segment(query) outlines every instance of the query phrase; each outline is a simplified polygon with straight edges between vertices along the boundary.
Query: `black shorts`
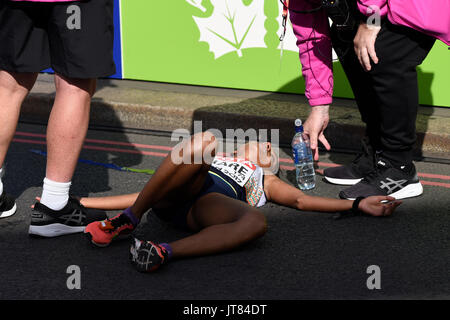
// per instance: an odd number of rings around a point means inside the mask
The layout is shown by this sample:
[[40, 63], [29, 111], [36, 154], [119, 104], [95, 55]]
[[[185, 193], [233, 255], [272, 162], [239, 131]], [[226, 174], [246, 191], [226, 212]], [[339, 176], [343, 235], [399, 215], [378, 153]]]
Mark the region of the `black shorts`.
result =
[[115, 66], [113, 58], [114, 30], [113, 8], [114, 0], [86, 0], [73, 2], [51, 3], [21, 2], [14, 2], [7, 0], [0, 0], [0, 69], [11, 72], [26, 73], [30, 72], [35, 73], [51, 67], [56, 73], [69, 78], [89, 79], [109, 76], [115, 74]]
[[198, 199], [205, 195], [212, 193], [219, 193], [234, 199], [240, 200], [246, 202], [245, 189], [228, 177], [213, 168], [211, 168], [200, 191], [196, 196], [189, 200], [172, 207], [163, 209], [152, 209], [153, 212], [161, 219], [170, 223], [177, 228], [184, 230], [188, 230], [187, 221], [187, 216], [191, 208]]

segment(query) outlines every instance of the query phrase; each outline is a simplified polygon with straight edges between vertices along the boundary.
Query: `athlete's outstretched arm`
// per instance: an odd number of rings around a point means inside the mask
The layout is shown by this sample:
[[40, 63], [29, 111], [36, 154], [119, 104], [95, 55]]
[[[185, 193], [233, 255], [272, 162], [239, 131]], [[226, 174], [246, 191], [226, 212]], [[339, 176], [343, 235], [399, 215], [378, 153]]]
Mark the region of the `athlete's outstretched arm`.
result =
[[134, 193], [132, 194], [118, 195], [114, 196], [96, 197], [84, 197], [80, 198], [80, 203], [87, 208], [91, 208], [103, 210], [123, 210], [133, 205], [139, 193]]
[[[79, 197], [80, 203], [87, 208], [97, 209], [102, 210], [123, 210], [133, 205], [139, 193], [131, 193], [133, 194], [117, 195], [113, 196], [95, 197]], [[41, 198], [36, 196], [36, 200], [39, 202]], [[32, 208], [35, 206], [33, 204]]]
[[[352, 209], [353, 200], [346, 200], [318, 197], [306, 195], [300, 190], [291, 185], [287, 184], [276, 176], [266, 176], [265, 178], [264, 187], [266, 195], [269, 201], [301, 210], [306, 211], [337, 212], [346, 211]], [[375, 216], [384, 216], [391, 215], [397, 206], [401, 204], [401, 201], [394, 201], [395, 198], [384, 196], [374, 196], [363, 199], [358, 206], [360, 210], [368, 214]], [[388, 201], [388, 203], [383, 203], [380, 201]]]

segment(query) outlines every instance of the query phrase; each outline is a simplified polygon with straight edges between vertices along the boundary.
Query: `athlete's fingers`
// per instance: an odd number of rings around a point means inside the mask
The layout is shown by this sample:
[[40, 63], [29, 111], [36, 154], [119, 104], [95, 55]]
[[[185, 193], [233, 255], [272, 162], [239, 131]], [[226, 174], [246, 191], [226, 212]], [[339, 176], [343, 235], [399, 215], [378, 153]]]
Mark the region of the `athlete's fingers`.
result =
[[374, 199], [379, 202], [384, 204], [385, 203], [391, 202], [397, 200], [393, 197], [389, 196], [375, 196], [375, 198]]
[[403, 203], [401, 202], [403, 201], [396, 201], [394, 202], [393, 203], [393, 208], [394, 210]]
[[387, 205], [386, 215], [388, 216], [392, 214], [397, 206], [400, 204], [392, 202]]
[[[40, 202], [41, 198], [42, 197], [35, 197], [35, 200], [39, 202]], [[35, 204], [31, 205], [31, 208], [34, 209], [34, 205]]]
[[386, 214], [387, 206], [385, 205], [384, 204], [381, 208], [382, 217], [383, 216], [387, 215]]

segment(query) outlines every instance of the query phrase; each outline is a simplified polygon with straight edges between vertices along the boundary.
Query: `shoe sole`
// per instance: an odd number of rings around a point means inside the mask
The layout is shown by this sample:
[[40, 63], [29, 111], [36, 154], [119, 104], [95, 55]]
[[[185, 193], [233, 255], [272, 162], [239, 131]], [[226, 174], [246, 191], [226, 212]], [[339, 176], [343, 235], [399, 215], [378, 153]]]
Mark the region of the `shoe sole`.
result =
[[361, 181], [362, 179], [363, 178], [357, 179], [346, 179], [332, 178], [325, 176], [325, 179], [329, 182], [333, 184], [340, 185], [344, 185], [349, 186], [354, 185]]
[[[151, 254], [151, 250], [154, 249], [156, 252], [157, 250], [156, 248], [142, 248], [143, 244], [145, 247], [145, 243], [141, 243], [138, 250], [136, 247], [136, 238], [130, 249], [130, 259], [131, 263], [135, 268], [138, 272], [144, 273], [148, 273], [153, 272], [160, 268], [162, 264], [152, 266], [150, 269], [148, 265], [150, 263], [149, 256]], [[143, 261], [142, 257], [146, 257], [145, 261]]]
[[43, 226], [38, 226], [30, 225], [29, 230], [29, 234], [44, 237], [54, 237], [71, 234], [84, 232], [85, 228], [86, 227], [76, 227], [68, 226], [63, 224], [55, 223], [56, 224], [52, 224]]
[[[419, 181], [418, 183], [410, 184], [400, 190], [389, 195], [388, 196], [392, 197], [398, 200], [415, 197], [420, 196], [423, 192], [423, 188], [422, 184]], [[354, 200], [357, 198], [346, 198], [344, 199], [350, 200]]]
[[142, 268], [142, 264], [141, 266], [138, 262], [138, 254], [139, 256], [138, 250], [136, 244], [138, 240], [137, 239], [133, 239], [133, 242], [130, 248], [129, 257], [131, 264], [140, 272], [144, 272], [146, 271], [145, 268]]
[[388, 195], [397, 199], [402, 199], [414, 197], [421, 195], [423, 192], [423, 187], [422, 185], [419, 181], [418, 183], [410, 184], [398, 191], [390, 195]]
[[102, 248], [107, 247], [111, 244], [109, 243], [104, 244], [102, 243], [98, 243], [94, 241], [92, 236], [91, 233], [87, 232], [84, 232], [84, 233], [86, 237], [90, 242], [90, 243], [96, 247], [98, 247]]
[[17, 207], [15, 203], [12, 209], [11, 207], [11, 209], [7, 211], [3, 211], [0, 215], [0, 219], [2, 218], [6, 218], [11, 216], [15, 214], [17, 209]]
[[131, 234], [127, 235], [122, 235], [115, 238], [110, 242], [108, 243], [99, 243], [94, 241], [92, 236], [91, 233], [87, 232], [84, 232], [87, 238], [94, 246], [102, 248], [108, 247], [111, 243], [112, 242], [118, 240], [124, 240], [130, 238]]

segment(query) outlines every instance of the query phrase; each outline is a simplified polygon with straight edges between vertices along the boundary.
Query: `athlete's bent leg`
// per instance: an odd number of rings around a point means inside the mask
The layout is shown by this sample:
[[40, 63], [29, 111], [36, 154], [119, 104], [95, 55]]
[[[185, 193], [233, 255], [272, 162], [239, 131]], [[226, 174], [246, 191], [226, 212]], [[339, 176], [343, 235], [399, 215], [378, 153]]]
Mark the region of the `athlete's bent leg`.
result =
[[[183, 148], [172, 151], [165, 159], [152, 177], [140, 193], [131, 210], [139, 220], [145, 212], [157, 204], [160, 206], [164, 203], [173, 200], [173, 193], [175, 193], [180, 197], [184, 196], [188, 198], [197, 194], [202, 187], [210, 165], [204, 161], [204, 154], [215, 155], [217, 144], [215, 136], [208, 132], [204, 132], [195, 135], [187, 142]], [[178, 164], [173, 160], [175, 156], [179, 159], [190, 159], [189, 163], [182, 162]]]
[[[173, 203], [182, 203], [191, 199], [198, 194], [203, 186], [210, 167], [203, 159], [204, 154], [209, 153], [211, 156], [215, 154], [217, 144], [214, 136], [209, 133], [201, 133], [193, 136], [180, 150], [176, 149], [169, 154], [137, 197], [133, 205], [125, 210], [114, 218], [99, 222], [92, 223], [86, 227], [85, 232], [90, 239], [92, 243], [98, 246], [107, 246], [115, 239], [129, 236], [139, 223], [142, 216], [145, 212], [151, 208], [156, 208], [161, 209], [173, 206]], [[180, 156], [185, 158], [186, 162], [179, 162], [175, 160], [175, 156]], [[200, 159], [199, 162], [190, 161], [195, 158]]]
[[156, 244], [150, 241], [142, 241], [135, 238], [130, 249], [130, 260], [137, 270], [141, 272], [152, 272], [168, 262], [172, 258], [180, 258], [213, 254], [231, 250], [260, 237], [266, 232], [266, 220], [263, 214], [256, 209], [243, 202], [218, 193], [210, 193], [197, 200], [188, 214], [187, 221], [189, 227], [198, 233], [168, 244], [166, 243]]
[[173, 257], [186, 257], [212, 254], [231, 250], [260, 237], [264, 235], [266, 231], [266, 220], [264, 215], [260, 211], [244, 202], [239, 200], [233, 199], [221, 194], [216, 193], [212, 193], [204, 196], [197, 200], [189, 213], [187, 218], [188, 226], [193, 230], [199, 232], [193, 235], [171, 243]]

